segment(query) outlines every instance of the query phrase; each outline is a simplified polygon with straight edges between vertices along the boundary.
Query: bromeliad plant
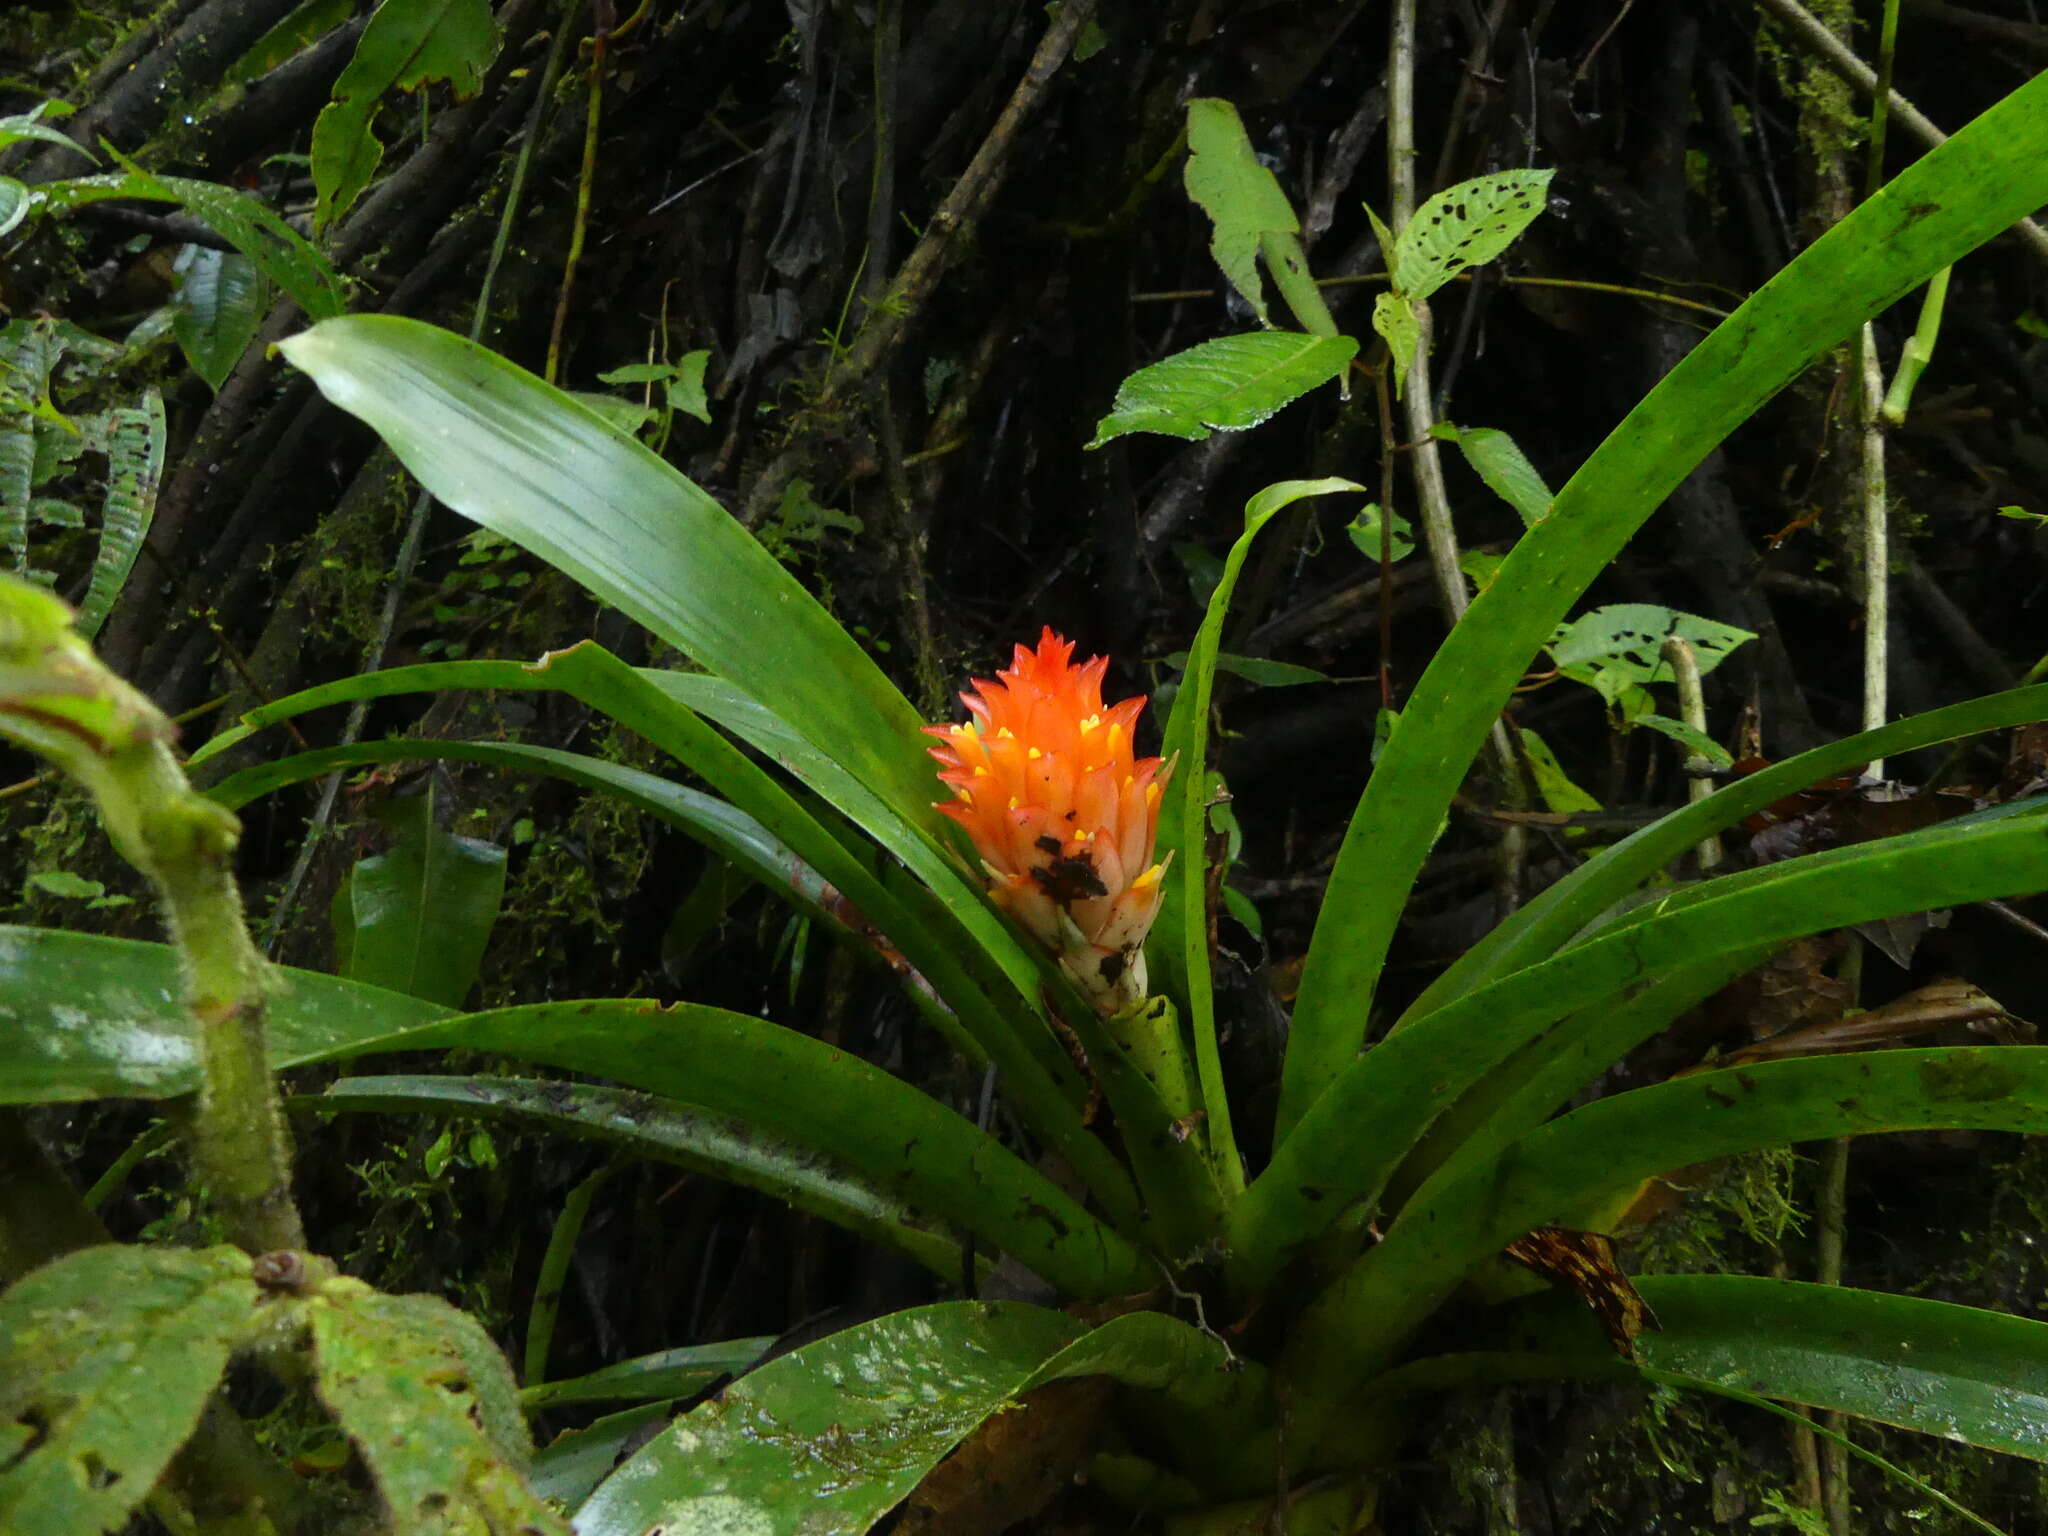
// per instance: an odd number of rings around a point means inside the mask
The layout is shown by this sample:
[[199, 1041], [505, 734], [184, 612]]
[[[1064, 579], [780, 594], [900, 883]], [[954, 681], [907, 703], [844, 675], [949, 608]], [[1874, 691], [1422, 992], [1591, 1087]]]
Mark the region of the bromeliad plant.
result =
[[[1468, 1277], [1534, 1231], [1567, 1245], [1649, 1176], [1730, 1153], [1852, 1134], [1939, 1127], [2048, 1131], [2048, 1048], [1987, 1047], [1788, 1060], [1697, 1074], [1553, 1115], [1616, 1058], [1790, 938], [1889, 916], [2048, 889], [2042, 802], [2017, 802], [1891, 840], [1809, 855], [1627, 901], [1693, 846], [1798, 788], [1889, 754], [2048, 717], [2048, 687], [2023, 688], [1872, 730], [1731, 784], [1596, 855], [1486, 936], [1367, 1046], [1373, 999], [1399, 914], [1455, 792], [1524, 668], [1625, 540], [1708, 450], [1832, 344], [2048, 197], [2048, 79], [2031, 82], [1855, 211], [1696, 347], [1558, 491], [1430, 664], [1380, 753], [1337, 860], [1301, 976], [1271, 1148], [1240, 1146], [1219, 1055], [1202, 862], [1211, 684], [1231, 593], [1254, 538], [1280, 508], [1348, 481], [1285, 482], [1254, 497], [1193, 642], [1158, 759], [1134, 757], [1135, 701], [1101, 708], [1101, 671], [1049, 636], [968, 697], [972, 724], [929, 727], [830, 615], [701, 490], [571, 399], [469, 342], [402, 319], [332, 319], [284, 345], [331, 399], [375, 428], [435, 496], [579, 580], [702, 670], [635, 669], [589, 642], [541, 659], [416, 665], [348, 680], [270, 705], [199, 755], [314, 707], [446, 687], [562, 691], [638, 733], [695, 775], [701, 789], [571, 753], [497, 742], [382, 741], [307, 753], [230, 776], [212, 794], [227, 808], [332, 769], [439, 756], [552, 775], [616, 795], [682, 829], [904, 974], [911, 999], [964, 1058], [991, 1070], [1034, 1146], [1011, 1147], [876, 1067], [759, 1019], [686, 1003], [561, 1002], [473, 1013], [296, 976], [272, 1000], [268, 1043], [277, 1065], [462, 1046], [619, 1085], [440, 1075], [343, 1079], [318, 1101], [326, 1108], [518, 1116], [752, 1184], [909, 1254], [952, 1283], [1007, 1255], [1070, 1301], [1116, 1303], [1100, 1327], [1054, 1308], [958, 1300], [851, 1329], [750, 1373], [595, 1482], [631, 1426], [608, 1420], [578, 1446], [598, 1472], [543, 1465], [583, 1532], [867, 1529], [991, 1412], [1040, 1383], [1097, 1373], [1122, 1381], [1148, 1425], [1093, 1458], [1096, 1482], [1182, 1531], [1365, 1529], [1409, 1398], [1451, 1384], [1562, 1374], [1636, 1378], [1843, 1411], [2048, 1461], [2048, 1324], [1917, 1299], [1735, 1276], [1639, 1276], [1660, 1325], [1610, 1347], [1578, 1303], [1464, 1314], [1461, 1333], [1429, 1328]], [[51, 933], [15, 934], [0, 1088], [12, 1103], [190, 1093], [198, 1077], [168, 997], [169, 951]], [[0, 1473], [0, 1515], [26, 1468], [55, 1456], [49, 1442], [15, 1446]], [[28, 718], [41, 683], [30, 665], [6, 675], [10, 717]], [[59, 1498], [45, 1527], [88, 1528]], [[648, 1396], [677, 1390], [650, 1365]]]

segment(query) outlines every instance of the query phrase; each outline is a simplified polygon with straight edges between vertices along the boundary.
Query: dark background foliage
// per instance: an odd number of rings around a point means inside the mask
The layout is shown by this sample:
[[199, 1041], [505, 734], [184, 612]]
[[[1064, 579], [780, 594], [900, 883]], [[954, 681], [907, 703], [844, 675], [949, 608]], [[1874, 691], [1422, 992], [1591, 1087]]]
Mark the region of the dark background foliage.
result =
[[[593, 52], [576, 52], [552, 100], [539, 93], [553, 30], [598, 25], [589, 4], [504, 0], [502, 53], [474, 99], [398, 98], [379, 117], [387, 179], [330, 233], [359, 308], [469, 327], [522, 142], [533, 158], [483, 329], [488, 343], [538, 369], [561, 315], [563, 385], [588, 390], [619, 365], [710, 350], [711, 424], [678, 416], [664, 450], [792, 563], [932, 713], [1045, 623], [1110, 656], [1125, 692], [1158, 688], [1197, 624], [1204, 574], [1266, 482], [1333, 473], [1378, 485], [1383, 450], [1371, 387], [1318, 393], [1250, 433], [1081, 448], [1132, 369], [1254, 322], [1219, 281], [1175, 154], [1187, 97], [1226, 96], [1300, 210], [1317, 275], [1344, 280], [1381, 266], [1362, 202], [1386, 211], [1386, 6], [1301, 0], [1208, 0], [1102, 7], [1069, 58], [1033, 75], [1050, 9], [1031, 0], [650, 0], [604, 48], [596, 159], [582, 166]], [[1712, 321], [1697, 309], [1531, 277], [1649, 290], [1728, 310], [1851, 205], [1862, 182], [1863, 110], [1752, 1], [1423, 0], [1415, 112], [1422, 192], [1502, 167], [1555, 167], [1550, 208], [1504, 262], [1436, 302], [1441, 413], [1510, 432], [1554, 486]], [[141, 366], [168, 394], [173, 445], [146, 554], [101, 643], [198, 740], [251, 704], [374, 664], [453, 655], [529, 657], [592, 632], [638, 661], [647, 644], [542, 568], [434, 509], [416, 570], [394, 585], [413, 497], [387, 456], [263, 347], [303, 322], [284, 305], [217, 395], [162, 350]], [[976, 1092], [875, 971], [802, 935], [767, 892], [730, 892], [690, 844], [561, 788], [433, 769], [458, 829], [511, 845], [512, 883], [477, 1001], [644, 993], [759, 1011], [868, 1055], [966, 1106]], [[1366, 771], [1383, 658], [1399, 695], [1444, 629], [1419, 556], [1381, 578], [1341, 531], [1356, 502], [1299, 504], [1253, 558], [1225, 645], [1348, 681], [1222, 692], [1222, 766], [1246, 837], [1235, 880], [1263, 921], [1222, 930], [1239, 1084], [1254, 1105], [1329, 858]], [[1899, 714], [2011, 684], [2043, 651], [2044, 533], [1998, 508], [2048, 511], [2048, 325], [2042, 248], [2007, 236], [1957, 269], [1939, 351], [1888, 454], [1896, 540], [1890, 683]], [[1702, 466], [1598, 585], [1597, 600], [1664, 602], [1760, 632], [1710, 683], [1712, 729], [1780, 756], [1856, 727], [1862, 638], [1849, 531], [1855, 458], [1836, 366], [1802, 379]], [[160, 171], [233, 183], [294, 214], [312, 201], [301, 155], [368, 7], [340, 5], [323, 40], [243, 87], [221, 88], [228, 64], [293, 6], [283, 0], [14, 5], [0, 14], [0, 111], [59, 95], [86, 109], [72, 123]], [[1779, 1429], [1697, 1407], [1581, 1393], [1464, 1401], [1416, 1443], [1400, 1530], [1620, 1531], [1746, 1521], [1798, 1477]], [[824, 1325], [933, 1294], [932, 1282], [806, 1218], [673, 1170], [639, 1167], [607, 1184], [573, 1266], [555, 1372], [692, 1340]], [[509, 1134], [427, 1159], [437, 1129], [301, 1117], [301, 1180], [319, 1244], [386, 1286], [446, 1289], [508, 1332], [523, 1317], [554, 1211], [603, 1153]], [[1943, 1137], [1858, 1149], [1846, 1232], [1852, 1277], [2034, 1311], [2042, 1169], [1994, 1137]], [[203, 229], [118, 206], [0, 240], [0, 305], [118, 337], [168, 296], [168, 254]], [[365, 807], [416, 782], [352, 784], [298, 876], [318, 792], [285, 793], [250, 809], [244, 875], [281, 960], [330, 965], [329, 898], [376, 832]], [[2036, 69], [2048, 46], [2026, 0], [1906, 5], [1896, 87], [1952, 130]], [[1477, 778], [1428, 871], [1395, 958], [1410, 989], [1572, 853], [1545, 833], [1503, 874], [1493, 786]], [[1810, 1266], [1809, 1235], [1770, 1213], [1809, 1204], [1807, 1172], [1786, 1161], [1710, 1174], [1651, 1242], [1659, 1262]], [[143, 905], [90, 913], [21, 882], [31, 871], [73, 870], [129, 893], [75, 802], [37, 783], [0, 800], [12, 918], [151, 933]], [[1614, 734], [1590, 691], [1559, 683], [1517, 701], [1572, 774], [1622, 817], [1683, 796], [1669, 744]], [[1922, 942], [1909, 972], [1873, 961], [1865, 1001], [1961, 972], [2024, 1018], [2043, 1012], [2039, 937], [1973, 911]], [[367, 731], [487, 734], [645, 759], [562, 702], [539, 696], [378, 705]], [[2030, 1468], [1905, 1450], [2015, 1530], [2043, 1528]], [[1625, 1070], [1663, 1074], [1750, 1038], [1763, 1003], [1723, 998]], [[146, 1121], [111, 1112], [43, 1124], [97, 1174]], [[1451, 497], [1467, 546], [1504, 545], [1517, 520], [1456, 462]], [[176, 1175], [137, 1176], [108, 1212], [123, 1232], [177, 1226]], [[1870, 1529], [1935, 1529], [1859, 1472]], [[2, 167], [32, 182], [85, 169], [26, 145]], [[1372, 286], [1330, 288], [1340, 326], [1366, 335]], [[1828, 7], [1868, 58], [1875, 5]], [[562, 278], [580, 198], [589, 234], [572, 290]], [[889, 277], [923, 259], [932, 281], [886, 301]], [[1887, 360], [1913, 325], [1911, 304], [1879, 323]], [[1966, 757], [1954, 781], [1989, 785], [2003, 765]], [[302, 726], [315, 746], [342, 727], [327, 714]], [[1392, 604], [1392, 657], [1379, 655], [1380, 605]], [[1895, 126], [1892, 166], [1920, 152]]]

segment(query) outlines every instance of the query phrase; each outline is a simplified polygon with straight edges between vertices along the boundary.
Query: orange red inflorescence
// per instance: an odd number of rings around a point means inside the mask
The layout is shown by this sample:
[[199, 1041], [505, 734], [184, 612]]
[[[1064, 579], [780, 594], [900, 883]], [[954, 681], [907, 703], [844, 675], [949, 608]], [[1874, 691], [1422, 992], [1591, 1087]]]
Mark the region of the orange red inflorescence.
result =
[[1158, 911], [1164, 866], [1152, 862], [1159, 806], [1168, 768], [1159, 758], [1135, 759], [1131, 733], [1146, 700], [1140, 695], [1105, 709], [1100, 692], [1107, 658], [1072, 664], [1072, 645], [1047, 628], [1035, 651], [1017, 645], [1012, 665], [994, 681], [978, 680], [961, 697], [973, 717], [966, 724], [926, 726], [942, 744], [930, 750], [955, 798], [936, 807], [965, 828], [984, 862], [992, 898], [1053, 952], [1098, 1008], [1109, 1014], [1146, 996], [1145, 970], [1140, 946]]

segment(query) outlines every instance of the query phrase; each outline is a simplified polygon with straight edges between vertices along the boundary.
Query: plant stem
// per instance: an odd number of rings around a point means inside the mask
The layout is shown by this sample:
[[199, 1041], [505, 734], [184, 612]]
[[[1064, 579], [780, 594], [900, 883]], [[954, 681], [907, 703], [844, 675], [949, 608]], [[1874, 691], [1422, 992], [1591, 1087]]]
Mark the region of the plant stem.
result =
[[[1889, 552], [1885, 452], [1881, 418], [1883, 382], [1876, 354], [1873, 328], [1867, 324], [1861, 328], [1857, 359], [1860, 385], [1858, 414], [1861, 427], [1862, 558], [1864, 581], [1864, 665], [1862, 719], [1864, 729], [1876, 729], [1886, 723], [1888, 691]], [[1882, 777], [1884, 763], [1878, 759], [1867, 769], [1871, 775]]]
[[305, 1236], [290, 1191], [290, 1148], [266, 1048], [268, 967], [248, 936], [232, 865], [241, 827], [233, 814], [193, 789], [169, 747], [176, 730], [150, 700], [107, 669], [70, 627], [70, 611], [59, 599], [10, 577], [0, 591], [0, 732], [52, 760], [92, 795], [114, 846], [155, 886], [172, 942], [179, 952], [186, 1006], [194, 1021], [201, 1086], [189, 1136], [195, 1174], [230, 1239], [251, 1252], [302, 1248]]
[[[1678, 636], [1672, 636], [1663, 641], [1662, 656], [1673, 670], [1681, 719], [1696, 732], [1706, 735], [1706, 720], [1701, 675], [1695, 651], [1690, 642]], [[1700, 771], [1712, 765], [1699, 757], [1689, 754], [1685, 766], [1688, 773], [1687, 798], [1695, 803], [1712, 795], [1716, 786]], [[1697, 846], [1697, 861], [1702, 875], [1720, 867], [1723, 851], [1717, 833], [1703, 839]]]
[[586, 102], [585, 139], [569, 248], [557, 301], [543, 377], [549, 384], [558, 384], [563, 340], [576, 276], [586, 239], [597, 161], [602, 104], [602, 85], [608, 41], [614, 17], [611, 0], [593, 0], [596, 18], [592, 36], [592, 58]]
[[546, 1380], [546, 1365], [569, 1265], [596, 1193], [618, 1166], [610, 1162], [583, 1179], [568, 1196], [554, 1226], [538, 1278], [526, 1334], [521, 1381], [526, 1389], [537, 1387]]
[[[1759, 0], [1759, 4], [1783, 22], [1795, 41], [1818, 57], [1828, 68], [1856, 88], [1874, 96], [1878, 87], [1878, 73], [1865, 63], [1823, 23], [1795, 0]], [[1889, 113], [1930, 149], [1941, 145], [1948, 137], [1910, 102], [1893, 90], [1884, 99]], [[2030, 218], [2020, 218], [2010, 228], [2020, 235], [2040, 259], [2048, 260], [2048, 231]]]

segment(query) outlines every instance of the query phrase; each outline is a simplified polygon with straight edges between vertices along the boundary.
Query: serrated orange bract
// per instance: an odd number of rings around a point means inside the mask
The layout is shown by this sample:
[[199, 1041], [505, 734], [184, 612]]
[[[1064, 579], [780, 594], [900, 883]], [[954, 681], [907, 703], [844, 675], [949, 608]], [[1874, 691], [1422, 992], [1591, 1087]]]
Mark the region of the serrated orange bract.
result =
[[1146, 700], [1140, 695], [1105, 708], [1100, 694], [1107, 658], [1072, 663], [1072, 645], [1047, 628], [1035, 651], [1019, 644], [1011, 667], [961, 693], [970, 721], [924, 728], [942, 744], [930, 750], [955, 798], [936, 807], [966, 829], [983, 861], [992, 899], [1050, 950], [1100, 1011], [1110, 1015], [1147, 995], [1141, 944], [1159, 909], [1164, 865], [1152, 862], [1158, 814], [1168, 767], [1159, 757], [1136, 759], [1131, 733]]

